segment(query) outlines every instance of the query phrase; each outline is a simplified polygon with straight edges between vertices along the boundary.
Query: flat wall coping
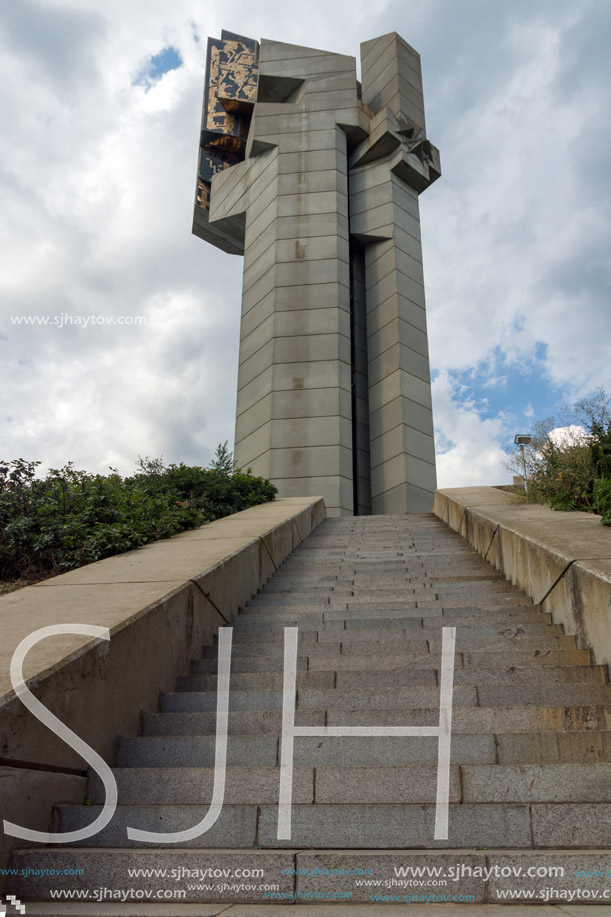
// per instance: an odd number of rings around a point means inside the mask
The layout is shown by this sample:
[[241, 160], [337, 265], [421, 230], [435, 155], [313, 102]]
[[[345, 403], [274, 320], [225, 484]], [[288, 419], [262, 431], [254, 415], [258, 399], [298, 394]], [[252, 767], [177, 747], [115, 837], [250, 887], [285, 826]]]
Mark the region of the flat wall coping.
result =
[[441, 489], [436, 491], [433, 512], [467, 540], [488, 561], [552, 615], [554, 622], [563, 625], [566, 633], [575, 634], [580, 644], [592, 650], [596, 662], [611, 665], [611, 529], [600, 525], [601, 517], [592, 513], [552, 511], [549, 506], [523, 503], [517, 495], [491, 487]]
[[[215, 568], [227, 562], [254, 542], [271, 539], [276, 529], [291, 520], [299, 530], [300, 515], [311, 510], [321, 521], [325, 513], [322, 497], [295, 497], [274, 500], [228, 516], [196, 529], [67, 572], [0, 597], [0, 707], [12, 689], [9, 672], [11, 658], [20, 641], [41, 627], [66, 623], [83, 623], [109, 628], [111, 636], [149, 610], [151, 606], [168, 599], [190, 582], [198, 584]], [[29, 651], [23, 668], [26, 680], [47, 677], [76, 654], [91, 647], [95, 642], [90, 636], [63, 635], [46, 638]], [[312, 531], [304, 522], [300, 541]]]
[[535, 542], [550, 552], [565, 557], [568, 562], [580, 560], [611, 559], [611, 528], [600, 526], [601, 516], [581, 511], [573, 512], [553, 511], [546, 505], [522, 503], [516, 495], [490, 487], [441, 489], [437, 491], [434, 512], [441, 518], [443, 497], [465, 510], [476, 511], [478, 515], [514, 532], [524, 538]]
[[[28, 652], [23, 669], [28, 688], [38, 701], [111, 765], [114, 761], [116, 736], [139, 735], [141, 711], [156, 712], [160, 693], [175, 691], [177, 677], [186, 673], [193, 658], [201, 655], [203, 645], [211, 645], [219, 627], [230, 624], [242, 605], [258, 591], [281, 564], [327, 515], [322, 497], [280, 499], [245, 510], [202, 527], [54, 577], [0, 598], [0, 734], [2, 741], [3, 818], [27, 828], [46, 832], [54, 803], [84, 803], [86, 790], [86, 762], [72, 747], [30, 713], [15, 694], [10, 681], [10, 663], [15, 650], [24, 638], [49, 625], [86, 624], [109, 628], [111, 641], [100, 641], [84, 635], [59, 635], [45, 638]], [[5, 866], [14, 837], [0, 834], [0, 870]]]

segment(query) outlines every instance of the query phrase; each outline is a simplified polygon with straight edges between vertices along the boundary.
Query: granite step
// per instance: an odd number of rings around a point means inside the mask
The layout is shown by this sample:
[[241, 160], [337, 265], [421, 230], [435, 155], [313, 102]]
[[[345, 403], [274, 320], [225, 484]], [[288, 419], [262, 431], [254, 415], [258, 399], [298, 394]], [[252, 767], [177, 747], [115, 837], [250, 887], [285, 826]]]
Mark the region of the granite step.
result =
[[[335, 632], [298, 631], [298, 653], [306, 652], [311, 655], [315, 652], [317, 656], [327, 653], [331, 645], [335, 654], [358, 653], [395, 654], [399, 652], [428, 652], [427, 637], [400, 626], [377, 631], [374, 627], [369, 631], [370, 639], [360, 632], [346, 631], [340, 635]], [[505, 628], [507, 634], [484, 636], [470, 635], [470, 644], [463, 647], [464, 651], [477, 655], [488, 653], [502, 653], [514, 650], [521, 652], [546, 653], [558, 650], [567, 651], [576, 651], [576, 637], [555, 631], [549, 635], [537, 637], [520, 634], [518, 628]], [[283, 655], [284, 629], [259, 633], [241, 632], [234, 628], [232, 639], [232, 656], [251, 655]], [[215, 645], [202, 647], [203, 659], [216, 659], [219, 653]], [[428, 634], [428, 640], [434, 642], [438, 638]]]
[[[450, 778], [450, 801], [456, 803], [611, 803], [611, 763], [583, 764], [508, 765], [478, 764], [452, 764]], [[348, 804], [357, 799], [362, 803], [434, 803], [436, 799], [437, 769], [434, 765], [397, 763], [393, 757], [388, 762], [328, 763], [323, 757], [314, 766], [294, 765], [292, 789], [294, 804]], [[214, 768], [195, 767], [139, 768], [113, 768], [121, 805], [207, 805], [212, 799]], [[225, 805], [278, 804], [280, 767], [253, 767], [227, 767], [224, 800]], [[93, 771], [88, 774], [87, 803], [102, 804], [106, 797], [105, 788], [98, 774]]]
[[295, 582], [286, 577], [282, 582], [272, 580], [257, 593], [257, 599], [273, 596], [310, 596], [321, 597], [327, 595], [331, 596], [340, 593], [354, 594], [364, 596], [373, 596], [398, 593], [402, 590], [424, 592], [453, 593], [461, 594], [465, 592], [487, 596], [502, 593], [520, 594], [516, 587], [504, 580], [482, 580], [470, 582], [441, 582], [437, 580], [418, 581], [414, 579], [390, 582], [385, 578], [383, 586], [373, 583], [362, 583], [348, 578], [326, 583], [314, 583], [306, 587], [305, 581]]
[[[335, 635], [339, 632], [349, 630], [362, 631], [366, 630], [371, 635], [386, 628], [390, 631], [397, 628], [397, 621], [400, 621], [402, 629], [423, 632], [422, 617], [410, 618], [399, 618], [382, 615], [376, 616], [374, 629], [370, 617], [352, 614], [347, 610], [344, 615], [326, 620], [322, 624], [317, 621], [300, 621], [298, 616], [288, 618], [279, 623], [278, 628], [272, 628], [269, 622], [263, 621], [259, 623], [254, 615], [249, 621], [241, 617], [234, 627], [244, 633], [255, 633], [266, 634], [289, 627], [299, 626], [300, 631], [318, 631], [320, 641], [320, 634], [330, 633], [334, 635], [331, 639], [338, 639]], [[469, 640], [474, 637], [541, 635], [560, 636], [561, 632], [558, 626], [547, 624], [534, 618], [530, 620], [521, 619], [514, 623], [510, 620], [497, 624], [482, 624], [481, 619], [460, 620], [461, 612], [456, 612], [452, 615], [444, 616], [443, 621], [439, 615], [433, 623], [437, 629], [443, 626], [457, 626], [457, 638], [466, 636]]]
[[[601, 816], [611, 814], [611, 806], [602, 804], [596, 816], [592, 804], [582, 803], [572, 805], [536, 803], [450, 803], [448, 838], [431, 842], [434, 836], [435, 804], [320, 804], [296, 804], [292, 805], [291, 848], [332, 848], [336, 849], [383, 848], [476, 848], [487, 847], [528, 849], [553, 846], [548, 829], [553, 819], [558, 818], [559, 834], [566, 833], [570, 821], [578, 823], [579, 841], [566, 837], [567, 846], [599, 846], [606, 842]], [[119, 805], [110, 824], [87, 840], [73, 842], [73, 847], [143, 847], [146, 842], [128, 839], [127, 828], [156, 832], [172, 832], [188, 830], [203, 819], [209, 806], [189, 805]], [[217, 822], [203, 835], [172, 846], [202, 849], [218, 846], [220, 837], [231, 848], [254, 848], [256, 839], [261, 848], [286, 848], [286, 841], [277, 837], [278, 805], [224, 805]], [[78, 830], [90, 824], [103, 811], [100, 805], [82, 806], [59, 805], [54, 814], [56, 830], [64, 832]]]
[[[453, 693], [454, 706], [486, 706], [490, 707], [513, 706], [564, 706], [611, 705], [611, 687], [600, 685], [544, 685], [480, 686], [459, 685], [455, 687]], [[352, 706], [364, 709], [387, 709], [395, 704], [413, 707], [435, 707], [439, 700], [439, 689], [422, 687], [396, 689], [384, 688], [369, 690], [359, 689], [347, 691], [334, 690], [301, 689], [297, 691], [299, 709], [338, 709]], [[250, 698], [259, 696], [253, 691]]]
[[[117, 767], [206, 767], [213, 768], [215, 763], [215, 736], [141, 736], [118, 739], [115, 751], [115, 763]], [[227, 766], [232, 767], [275, 767], [278, 762], [278, 738], [274, 736], [233, 735], [227, 743]]]
[[[463, 623], [484, 624], [497, 624], [542, 623], [552, 627], [551, 617], [540, 612], [525, 609], [519, 606], [511, 606], [507, 611], [496, 608], [484, 610], [467, 606], [462, 606], [454, 608], [443, 605], [414, 604], [398, 607], [383, 605], [379, 607], [360, 606], [351, 603], [340, 608], [326, 605], [324, 611], [289, 611], [284, 607], [276, 614], [261, 610], [252, 611], [248, 609], [234, 620], [233, 625], [237, 631], [245, 624], [268, 624], [270, 628], [293, 626], [293, 622], [312, 625], [317, 623], [323, 625], [334, 621], [347, 619], [351, 620], [364, 619], [367, 626], [371, 626], [381, 619], [384, 623], [389, 619], [407, 621], [425, 619], [455, 618]], [[435, 621], [426, 621], [430, 626], [435, 625]]]
[[[537, 732], [593, 731], [611, 729], [611, 710], [602, 706], [585, 706], [476, 707], [457, 707], [453, 708], [452, 733], [493, 733], [495, 728], [504, 733]], [[161, 696], [162, 713], [143, 715], [142, 736], [199, 735], [214, 735], [216, 730], [216, 712], [198, 710], [198, 694], [177, 693]], [[415, 708], [380, 710], [295, 710], [295, 722], [297, 726], [354, 725], [422, 726], [437, 725], [439, 718], [439, 707]], [[281, 710], [234, 711], [229, 714], [228, 729], [229, 735], [281, 735], [282, 711]]]
[[[261, 905], [263, 887], [272, 885], [278, 894], [324, 895], [349, 894], [350, 917], [406, 917], [408, 908], [413, 917], [425, 917], [433, 908], [448, 917], [467, 912], [464, 905], [412, 905], [372, 904], [371, 892], [406, 891], [396, 876], [398, 848], [326, 849], [317, 844], [310, 850], [207, 848], [204, 865], [199, 849], [169, 847], [160, 849], [82, 848], [60, 845], [45, 849], [45, 867], [54, 872], [53, 888], [63, 892], [75, 889], [73, 869], [81, 869], [86, 879], [83, 888], [124, 887], [128, 868], [139, 870], [138, 887], [143, 895], [155, 895], [159, 888], [159, 867], [172, 876], [172, 888], [182, 895], [178, 904], [170, 900], [158, 905], [128, 904], [80, 905], [76, 912], [73, 903], [38, 904], [49, 897], [49, 878], [41, 869], [40, 849], [24, 848], [14, 852], [12, 862], [18, 874], [13, 879], [12, 891], [27, 903], [27, 913], [51, 917], [97, 917], [101, 914], [142, 917], [214, 917], [236, 902], [236, 913], [246, 916], [243, 906], [247, 904], [249, 917], [267, 917], [272, 912], [287, 913], [289, 909], [267, 903]], [[460, 860], [467, 869], [454, 875], [457, 863], [457, 850], [433, 849], [429, 844], [419, 849], [400, 849], [400, 862], [406, 874], [422, 875], [423, 866], [435, 874], [448, 877], [453, 895], [470, 895], [468, 912], [480, 917], [515, 917], [519, 910], [511, 905], [497, 906], [482, 903], [497, 900], [498, 893], [511, 889], [522, 898], [519, 914], [552, 913], [552, 909], [532, 902], [528, 892], [552, 881], [521, 878], [529, 868], [546, 870], [552, 865], [563, 871], [553, 881], [559, 893], [572, 896], [572, 905], [553, 910], [560, 917], [570, 910], [574, 915], [603, 912], [592, 906], [592, 893], [604, 894], [608, 887], [609, 849], [550, 847], [535, 850], [499, 848], [496, 842], [485, 849], [459, 849]], [[348, 909], [342, 905], [289, 905], [296, 917], [337, 917]], [[242, 881], [240, 890], [235, 888], [234, 875], [261, 876], [261, 869], [265, 878]], [[582, 871], [590, 875], [586, 884], [575, 883], [575, 873]], [[193, 910], [197, 902], [219, 902], [217, 907], [206, 905], [204, 911]], [[545, 818], [546, 806], [537, 807], [537, 817]], [[591, 905], [576, 910], [575, 901]], [[211, 882], [206, 877], [216, 873], [220, 877]], [[224, 880], [231, 888], [222, 888]]]
[[[398, 653], [386, 654], [376, 653], [348, 656], [338, 653], [322, 653], [311, 647], [298, 652], [297, 671], [374, 671], [440, 668], [442, 656], [425, 651], [421, 653]], [[455, 658], [455, 668], [476, 668], [480, 670], [504, 670], [509, 667], [565, 667], [574, 666], [589, 668], [589, 651], [575, 650], [553, 650], [546, 653], [507, 651], [501, 655], [491, 654], [456, 653]], [[280, 653], [275, 659], [265, 654], [236, 655], [235, 648], [232, 652], [231, 673], [283, 672], [283, 660]], [[192, 659], [190, 670], [191, 675], [215, 675], [218, 667], [217, 658]], [[322, 644], [326, 648], [332, 644]], [[601, 678], [604, 682], [604, 670]]]
[[245, 608], [249, 610], [262, 608], [279, 609], [295, 606], [306, 608], [311, 607], [314, 611], [319, 606], [326, 606], [331, 604], [358, 603], [374, 606], [386, 603], [437, 602], [459, 605], [468, 600], [469, 605], [485, 608], [497, 606], [502, 607], [514, 605], [533, 607], [532, 599], [513, 591], [496, 591], [487, 593], [459, 591], [441, 591], [437, 594], [431, 590], [416, 591], [412, 586], [396, 592], [389, 590], [385, 593], [376, 592], [355, 594], [353, 590], [345, 589], [334, 592], [324, 591], [324, 593], [280, 592], [258, 595], [246, 602]]
[[[329, 867], [361, 869], [371, 863], [374, 882], [391, 880], [396, 864], [485, 865], [549, 863], [566, 865], [566, 877], [543, 882], [575, 889], [574, 870], [608, 868], [611, 806], [611, 692], [606, 673], [576, 641], [433, 516], [330, 518], [305, 541], [234, 618], [225, 793], [221, 815], [210, 831], [181, 845], [147, 845], [127, 839], [126, 826], [162, 832], [189, 829], [206, 815], [212, 795], [216, 749], [217, 645], [206, 646], [172, 693], [161, 694], [158, 713], [143, 713], [141, 735], [118, 739], [115, 769], [120, 804], [110, 826], [80, 845], [16, 851], [12, 863], [84, 865], [88, 884], [124, 886], [126, 863], [202, 867], [217, 863], [225, 869], [265, 863], [265, 879], [292, 894], [295, 890], [351, 888], [351, 902], [371, 902], [371, 886], [357, 885], [354, 877], [328, 877]], [[295, 723], [321, 732], [349, 727], [432, 727], [439, 723], [441, 627], [456, 627], [456, 653], [454, 666], [448, 839], [433, 840], [439, 745], [437, 737], [298, 735], [294, 741], [291, 839], [277, 839], [285, 627], [299, 628]], [[106, 794], [97, 773], [90, 773], [87, 806], [58, 805], [54, 814], [54, 830], [68, 831], [91, 823], [100, 812]], [[194, 882], [183, 901], [262, 903], [260, 887], [226, 894], [218, 885]], [[491, 874], [485, 882], [467, 878], [451, 890], [474, 890], [475, 902], [494, 902], [499, 879]], [[28, 901], [48, 895], [48, 880], [27, 878]], [[306, 874], [294, 875], [297, 865], [325, 866]]]
[[[371, 663], [369, 668], [356, 671], [325, 670], [321, 671], [298, 671], [296, 680], [297, 688], [336, 688], [340, 689], [365, 688], [389, 688], [395, 686], [423, 686], [440, 684], [439, 668], [420, 668], [405, 666], [385, 671], [376, 670]], [[551, 684], [606, 684], [606, 670], [602, 667], [576, 666], [555, 667], [526, 667], [508, 666], [504, 669], [488, 669], [454, 670], [454, 685], [506, 685], [542, 683]], [[236, 673], [231, 675], [230, 686], [232, 690], [283, 690], [284, 672], [268, 672]], [[177, 691], [216, 691], [218, 680], [215, 674], [195, 674], [178, 678]]]
[[[453, 692], [453, 702], [456, 707], [465, 706], [501, 707], [520, 706], [602, 706], [611, 704], [611, 690], [608, 686], [580, 685], [540, 685], [485, 686], [457, 685]], [[395, 689], [389, 688], [344, 691], [337, 689], [297, 689], [297, 709], [348, 709], [352, 708], [378, 710], [391, 709], [396, 706], [436, 708], [439, 704], [439, 689], [435, 687], [411, 687]], [[241, 691], [231, 691], [229, 702], [229, 710], [273, 710], [282, 708], [282, 691]], [[192, 698], [190, 709], [201, 711], [215, 711], [217, 702], [216, 692], [185, 692], [177, 694]], [[164, 704], [168, 703], [167, 698], [173, 696], [168, 694], [164, 696]]]
[[[438, 741], [436, 737], [404, 736], [347, 737], [317, 736], [300, 736], [295, 739], [294, 764], [305, 767], [321, 765], [346, 766], [354, 765], [383, 767], [407, 764], [435, 766], [438, 759]], [[190, 768], [197, 767], [210, 768], [214, 766], [215, 736], [153, 736], [118, 739], [115, 763], [118, 768]], [[279, 744], [276, 736], [261, 736], [255, 741], [249, 736], [229, 736], [227, 751], [227, 767], [273, 767], [278, 764]], [[498, 763], [496, 742], [505, 737], [483, 734], [458, 734], [453, 737], [452, 750], [452, 764]], [[521, 742], [516, 741], [516, 758], [521, 754], [525, 756], [525, 764], [530, 761], [529, 755], [544, 755], [547, 746], [541, 744], [531, 750], [529, 742], [533, 733], [517, 737]], [[567, 733], [561, 737], [568, 749], [590, 748], [593, 734]], [[601, 761], [606, 749], [599, 742], [596, 750]], [[540, 758], [534, 757], [531, 763], [536, 763]], [[552, 748], [549, 755], [558, 754]], [[252, 745], [250, 756], [247, 748]]]
[[[212, 799], [215, 767], [196, 766], [154, 766], [118, 767], [112, 769], [118, 788], [119, 805], [209, 805]], [[280, 768], [276, 766], [227, 766], [225, 772], [224, 805], [278, 804]], [[314, 804], [314, 768], [294, 765], [292, 788], [294, 802], [302, 804]], [[103, 782], [94, 770], [88, 773], [87, 794], [88, 804], [103, 804], [107, 798]], [[435, 801], [425, 798], [426, 778], [420, 777], [419, 791], [415, 790], [413, 802]], [[457, 767], [454, 780], [459, 780]], [[419, 768], [413, 768], [415, 775]], [[419, 792], [422, 799], [416, 798]]]

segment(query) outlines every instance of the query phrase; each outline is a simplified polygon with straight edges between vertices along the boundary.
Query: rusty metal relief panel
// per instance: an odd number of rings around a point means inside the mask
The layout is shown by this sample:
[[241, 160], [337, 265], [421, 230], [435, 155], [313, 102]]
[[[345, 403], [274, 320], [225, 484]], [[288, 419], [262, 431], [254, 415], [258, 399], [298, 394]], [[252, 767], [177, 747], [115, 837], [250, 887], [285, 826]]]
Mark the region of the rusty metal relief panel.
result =
[[211, 180], [214, 174], [244, 159], [246, 142], [257, 93], [259, 42], [223, 30], [221, 39], [209, 39], [208, 46], [205, 90], [202, 123], [197, 199], [197, 205], [205, 210], [209, 210]]

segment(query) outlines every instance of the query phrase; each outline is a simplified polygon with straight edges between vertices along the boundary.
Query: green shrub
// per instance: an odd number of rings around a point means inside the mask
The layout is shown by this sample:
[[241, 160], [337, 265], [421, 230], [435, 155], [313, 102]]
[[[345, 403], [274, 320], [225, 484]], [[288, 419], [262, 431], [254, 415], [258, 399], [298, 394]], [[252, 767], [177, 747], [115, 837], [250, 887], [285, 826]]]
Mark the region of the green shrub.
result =
[[[531, 444], [525, 447], [523, 454], [528, 484], [527, 499], [533, 502], [547, 503], [555, 510], [567, 511], [582, 510], [601, 514], [603, 525], [611, 525], [611, 398], [600, 388], [593, 397], [576, 402], [572, 407], [562, 409], [559, 415], [539, 421], [534, 425]], [[524, 472], [522, 453], [514, 450], [506, 467], [522, 476]], [[560, 427], [563, 431], [562, 436], [557, 435]]]
[[602, 524], [607, 525], [611, 525], [611, 477], [602, 477], [594, 483], [593, 494], [593, 503], [594, 511], [602, 516]]
[[217, 455], [210, 468], [175, 464], [165, 467], [161, 460], [139, 459], [137, 474], [123, 479], [114, 469], [110, 475], [98, 475], [74, 469], [72, 462], [59, 469], [51, 469], [44, 478], [36, 478], [38, 462], [29, 462], [22, 459], [0, 463], [0, 580], [33, 579], [70, 569], [165, 538], [255, 505], [273, 500], [277, 490], [269, 481], [235, 468], [226, 444], [217, 448]]

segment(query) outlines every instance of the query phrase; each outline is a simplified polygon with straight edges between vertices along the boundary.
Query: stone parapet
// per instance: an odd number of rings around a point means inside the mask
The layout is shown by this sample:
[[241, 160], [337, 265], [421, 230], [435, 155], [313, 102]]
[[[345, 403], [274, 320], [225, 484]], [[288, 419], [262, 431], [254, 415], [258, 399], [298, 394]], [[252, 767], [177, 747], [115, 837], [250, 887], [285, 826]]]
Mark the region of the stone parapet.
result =
[[[191, 658], [200, 656], [220, 626], [231, 622], [238, 609], [258, 591], [283, 562], [326, 516], [325, 504], [321, 497], [294, 497], [256, 506], [189, 532], [65, 573], [0, 598], [0, 710], [2, 817], [21, 826], [47, 831], [52, 805], [62, 802], [82, 803], [85, 799], [86, 766], [77, 753], [31, 715], [16, 696], [10, 681], [11, 658], [22, 640], [45, 626], [67, 624], [93, 625], [110, 629], [110, 642], [72, 634], [48, 637], [31, 648], [24, 662], [24, 677], [32, 695], [109, 763], [113, 763], [116, 735], [138, 735], [141, 714], [157, 712], [160, 693], [174, 690], [177, 679], [188, 674]], [[12, 839], [4, 835], [0, 848], [0, 867], [4, 867]]]
[[554, 623], [563, 625], [566, 633], [576, 635], [582, 647], [591, 649], [596, 663], [611, 664], [611, 530], [600, 526], [600, 516], [583, 512], [557, 513], [546, 506], [521, 503], [516, 495], [494, 487], [471, 487], [438, 490], [435, 495], [433, 512], [468, 541], [484, 558], [541, 606], [543, 611], [551, 613]]

